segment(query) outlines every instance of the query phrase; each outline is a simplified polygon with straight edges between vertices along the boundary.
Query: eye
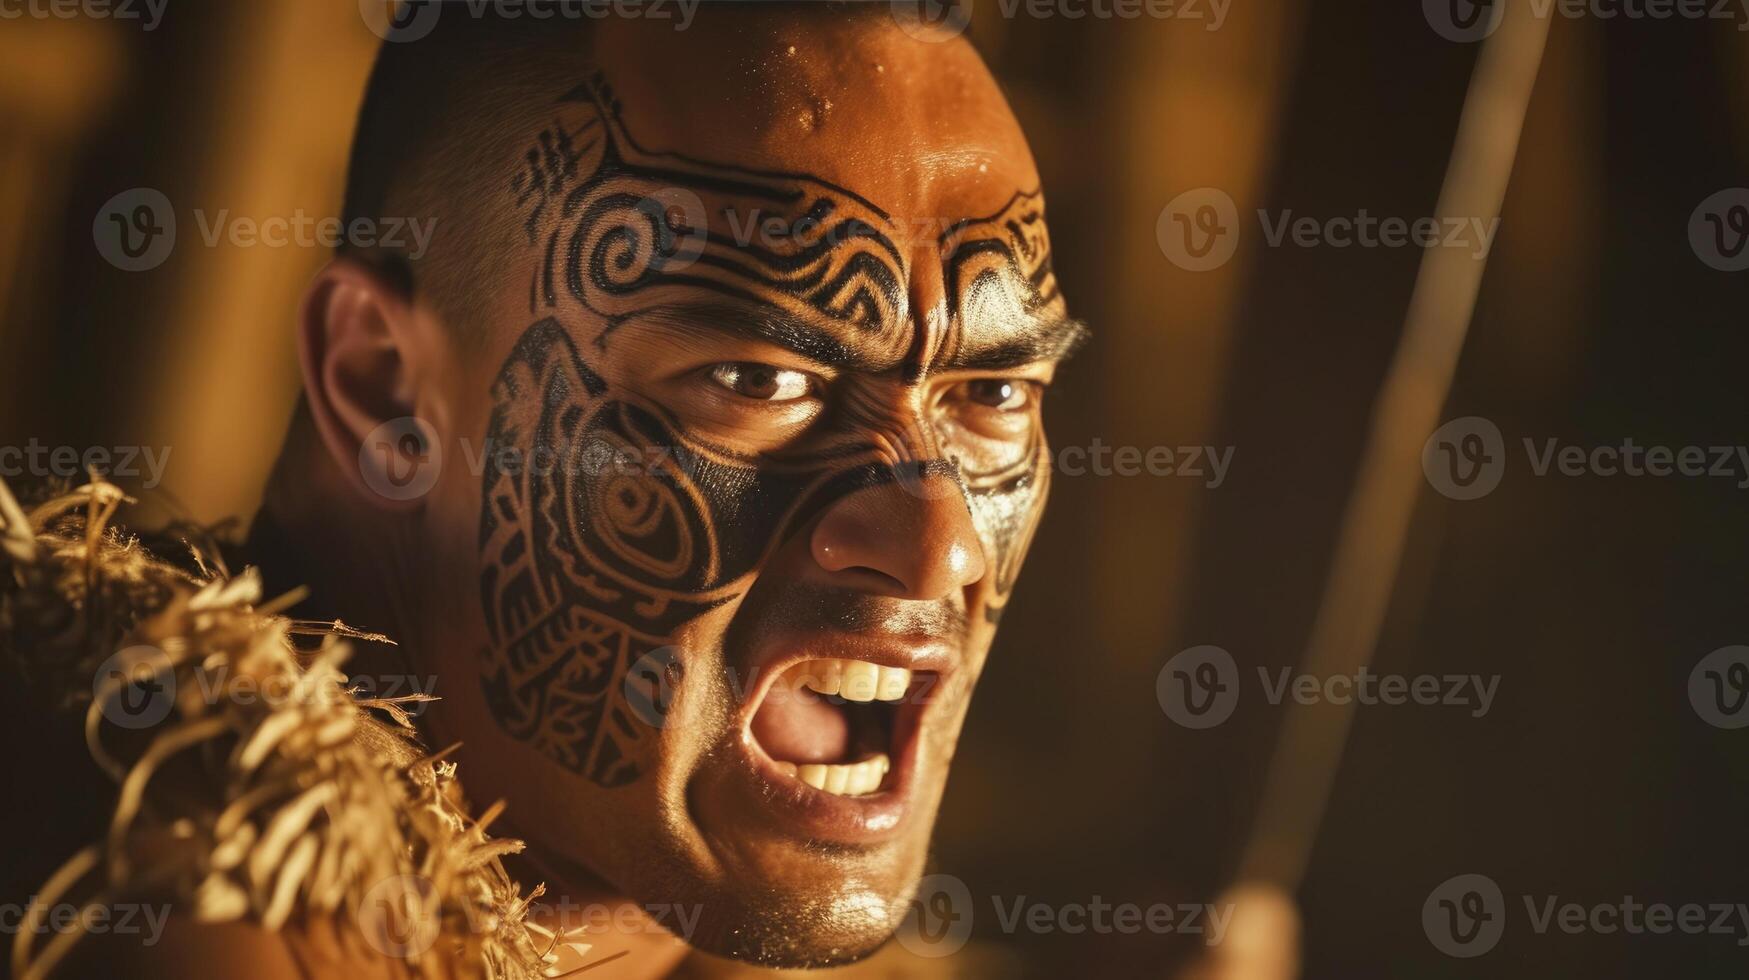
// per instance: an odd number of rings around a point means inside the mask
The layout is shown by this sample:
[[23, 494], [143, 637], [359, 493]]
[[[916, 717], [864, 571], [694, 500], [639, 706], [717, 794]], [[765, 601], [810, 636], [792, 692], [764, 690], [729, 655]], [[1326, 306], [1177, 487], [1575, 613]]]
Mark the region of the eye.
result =
[[1003, 411], [1017, 411], [1027, 407], [1031, 399], [1032, 387], [1027, 382], [1004, 379], [980, 379], [965, 382], [965, 397], [975, 404]]
[[745, 398], [773, 403], [794, 401], [809, 395], [812, 387], [809, 375], [803, 372], [750, 362], [733, 362], [715, 365], [708, 373], [714, 382]]

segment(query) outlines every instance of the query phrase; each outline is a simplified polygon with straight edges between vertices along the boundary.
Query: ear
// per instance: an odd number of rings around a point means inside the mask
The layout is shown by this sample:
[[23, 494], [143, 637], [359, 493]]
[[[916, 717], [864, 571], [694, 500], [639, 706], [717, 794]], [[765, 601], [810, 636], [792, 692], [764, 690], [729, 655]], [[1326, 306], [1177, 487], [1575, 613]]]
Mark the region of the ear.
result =
[[419, 509], [441, 466], [440, 433], [447, 431], [448, 409], [436, 377], [447, 339], [434, 318], [420, 311], [402, 288], [378, 270], [355, 259], [340, 256], [325, 266], [308, 287], [299, 313], [298, 342], [307, 405], [322, 442], [343, 480], [351, 484], [370, 507], [401, 514]]

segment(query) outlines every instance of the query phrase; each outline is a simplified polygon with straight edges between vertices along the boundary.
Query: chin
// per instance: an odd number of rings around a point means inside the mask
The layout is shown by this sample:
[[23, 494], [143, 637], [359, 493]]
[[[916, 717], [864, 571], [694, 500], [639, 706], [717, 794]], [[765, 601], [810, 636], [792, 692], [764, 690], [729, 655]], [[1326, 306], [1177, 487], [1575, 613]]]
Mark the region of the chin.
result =
[[707, 903], [691, 945], [702, 952], [773, 968], [817, 968], [851, 963], [873, 954], [888, 941], [903, 921], [918, 878], [910, 874], [896, 892], [886, 887], [871, 887], [858, 880], [844, 879], [821, 888], [819, 881], [793, 890], [778, 889], [762, 895], [746, 894], [753, 882], [738, 882], [735, 895], [722, 895], [713, 903]]
[[[688, 817], [710, 870], [693, 881], [705, 886], [694, 890], [701, 913], [690, 943], [703, 952], [778, 968], [822, 967], [853, 962], [875, 953], [895, 932], [904, 919], [927, 860], [930, 835], [941, 787], [937, 780], [918, 780], [914, 770], [903, 794], [904, 812], [890, 825], [875, 821], [881, 832], [869, 834], [870, 812], [858, 807], [891, 805], [891, 789], [858, 797], [835, 797], [780, 777], [772, 783], [760, 783], [760, 769], [717, 763], [701, 768], [689, 789]], [[809, 809], [811, 803], [827, 807], [824, 815]]]
[[718, 930], [707, 931], [702, 924], [695, 948], [702, 952], [772, 968], [817, 968], [847, 964], [871, 956], [894, 934], [905, 912], [901, 905], [895, 917], [878, 896], [849, 894], [828, 910], [784, 911], [776, 908], [721, 923]]

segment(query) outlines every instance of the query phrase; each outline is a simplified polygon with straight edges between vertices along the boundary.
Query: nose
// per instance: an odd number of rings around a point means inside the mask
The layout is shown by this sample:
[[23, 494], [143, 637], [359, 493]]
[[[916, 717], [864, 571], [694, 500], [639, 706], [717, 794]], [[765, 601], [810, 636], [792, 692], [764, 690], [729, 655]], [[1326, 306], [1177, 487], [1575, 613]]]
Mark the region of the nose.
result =
[[946, 476], [931, 475], [918, 482], [891, 482], [859, 490], [833, 503], [814, 527], [810, 541], [813, 558], [819, 567], [848, 587], [898, 598], [938, 600], [983, 578], [986, 566], [984, 552], [960, 488]]

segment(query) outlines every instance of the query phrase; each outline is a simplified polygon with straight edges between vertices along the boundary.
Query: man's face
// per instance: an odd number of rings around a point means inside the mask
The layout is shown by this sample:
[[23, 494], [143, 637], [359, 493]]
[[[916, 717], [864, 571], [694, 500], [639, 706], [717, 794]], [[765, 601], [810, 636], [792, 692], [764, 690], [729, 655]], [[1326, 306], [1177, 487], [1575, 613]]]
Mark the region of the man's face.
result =
[[472, 440], [482, 467], [450, 467], [428, 513], [433, 540], [462, 541], [468, 582], [449, 585], [442, 615], [457, 624], [438, 652], [447, 692], [436, 721], [468, 752], [465, 774], [476, 796], [507, 798], [517, 833], [593, 872], [638, 903], [679, 906], [702, 949], [784, 963], [822, 963], [864, 955], [893, 932], [917, 881], [967, 702], [1045, 498], [1049, 472], [1039, 399], [1073, 333], [1053, 278], [1037, 175], [1011, 114], [969, 46], [919, 42], [894, 29], [807, 30], [775, 24], [709, 43], [670, 35], [662, 72], [634, 45], [600, 44], [601, 62], [553, 80], [549, 109], [476, 191], [521, 229], [516, 280], [505, 285], [485, 359], [465, 368], [456, 437]]

